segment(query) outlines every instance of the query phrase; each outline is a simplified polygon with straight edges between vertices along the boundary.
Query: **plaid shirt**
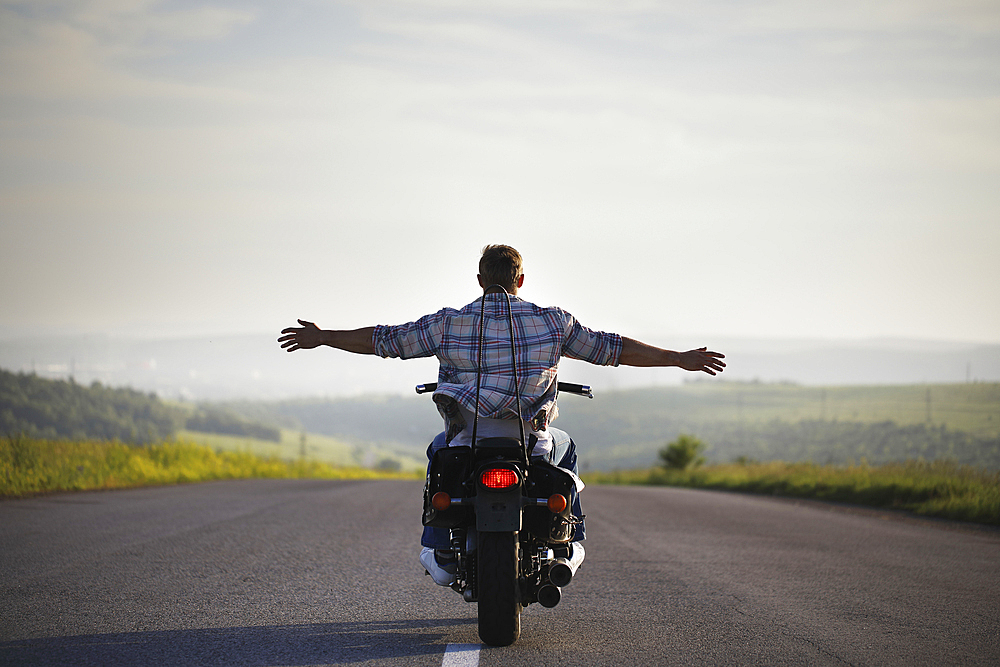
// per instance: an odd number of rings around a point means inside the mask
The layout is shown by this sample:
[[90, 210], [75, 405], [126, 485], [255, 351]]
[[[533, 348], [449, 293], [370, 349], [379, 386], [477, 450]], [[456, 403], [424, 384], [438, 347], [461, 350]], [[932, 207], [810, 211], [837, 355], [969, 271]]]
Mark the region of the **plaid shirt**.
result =
[[[619, 334], [593, 331], [583, 326], [570, 314], [559, 308], [543, 308], [511, 295], [519, 387], [523, 419], [529, 423], [538, 415], [545, 424], [556, 418], [556, 378], [559, 360], [563, 356], [582, 360], [598, 365], [618, 366], [622, 343]], [[480, 326], [481, 298], [459, 310], [446, 308], [410, 323], [396, 326], [377, 325], [373, 337], [373, 351], [379, 356], [405, 359], [436, 356], [440, 363], [436, 394], [450, 396], [471, 411], [475, 411], [477, 354]], [[486, 294], [485, 326], [479, 412], [483, 418], [512, 419], [517, 416], [506, 297], [501, 293]]]

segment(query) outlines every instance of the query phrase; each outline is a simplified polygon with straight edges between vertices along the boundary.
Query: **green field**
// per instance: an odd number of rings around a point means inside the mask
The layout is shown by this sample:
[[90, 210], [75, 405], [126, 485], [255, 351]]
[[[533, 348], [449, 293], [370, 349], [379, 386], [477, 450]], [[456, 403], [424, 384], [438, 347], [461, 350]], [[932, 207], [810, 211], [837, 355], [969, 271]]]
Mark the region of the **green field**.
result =
[[723, 463], [740, 458], [840, 464], [855, 462], [888, 463], [922, 458], [928, 460], [946, 459], [964, 464], [1000, 470], [1000, 383], [981, 383], [948, 385], [809, 387], [787, 384], [738, 383], [712, 380], [689, 383], [681, 386], [599, 393], [593, 402], [561, 400], [559, 426], [575, 436], [584, 468], [603, 470], [644, 467], [655, 463], [657, 450], [683, 433], [693, 434], [710, 444], [706, 454], [711, 462]]
[[[687, 416], [697, 420], [764, 422], [773, 420], [796, 421], [809, 420], [872, 423], [891, 421], [899, 425], [930, 424], [983, 437], [1000, 438], [1000, 384], [995, 383], [877, 386], [804, 387], [800, 385], [715, 382], [692, 382], [676, 390], [679, 396], [693, 399], [685, 402], [692, 410]], [[648, 401], [643, 399], [642, 391], [631, 397], [641, 404], [655, 403], [657, 394], [650, 394]]]
[[408, 455], [365, 444], [352, 444], [338, 438], [286, 429], [281, 429], [281, 443], [253, 438], [182, 430], [177, 433], [176, 440], [202, 444], [219, 451], [245, 452], [262, 457], [273, 457], [288, 461], [298, 460], [304, 456], [305, 460], [317, 461], [336, 466], [358, 466], [391, 470], [423, 470], [426, 464]]

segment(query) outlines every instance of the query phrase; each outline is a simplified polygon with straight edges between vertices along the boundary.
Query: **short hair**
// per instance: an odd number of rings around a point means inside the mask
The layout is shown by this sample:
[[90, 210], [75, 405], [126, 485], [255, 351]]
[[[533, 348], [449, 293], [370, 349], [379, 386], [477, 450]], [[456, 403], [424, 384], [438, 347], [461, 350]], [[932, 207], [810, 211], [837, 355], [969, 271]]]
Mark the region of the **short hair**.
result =
[[505, 245], [488, 245], [482, 249], [482, 256], [479, 263], [479, 272], [484, 282], [484, 286], [500, 285], [509, 291], [514, 289], [518, 279], [523, 274], [523, 266], [522, 257], [516, 249]]

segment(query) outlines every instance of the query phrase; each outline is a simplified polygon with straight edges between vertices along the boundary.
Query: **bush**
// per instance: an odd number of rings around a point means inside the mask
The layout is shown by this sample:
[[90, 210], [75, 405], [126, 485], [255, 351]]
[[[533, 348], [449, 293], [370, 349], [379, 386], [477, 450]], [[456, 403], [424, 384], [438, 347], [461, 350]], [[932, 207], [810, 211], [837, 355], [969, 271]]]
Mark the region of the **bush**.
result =
[[682, 434], [660, 451], [659, 455], [665, 468], [676, 470], [686, 470], [698, 467], [705, 463], [705, 459], [701, 454], [706, 448], [705, 443], [693, 436]]

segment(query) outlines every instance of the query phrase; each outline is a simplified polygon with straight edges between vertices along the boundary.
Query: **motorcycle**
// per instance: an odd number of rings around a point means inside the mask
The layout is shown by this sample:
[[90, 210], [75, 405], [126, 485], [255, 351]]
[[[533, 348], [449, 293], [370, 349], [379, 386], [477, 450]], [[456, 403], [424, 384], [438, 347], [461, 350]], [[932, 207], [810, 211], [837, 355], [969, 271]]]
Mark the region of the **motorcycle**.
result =
[[[522, 438], [482, 438], [471, 447], [446, 447], [435, 452], [431, 460], [424, 490], [423, 525], [450, 529], [451, 546], [456, 556], [455, 582], [450, 586], [468, 602], [478, 602], [479, 635], [484, 643], [496, 646], [512, 645], [520, 635], [520, 613], [525, 606], [536, 602], [547, 609], [560, 603], [563, 588], [570, 583], [583, 559], [583, 550], [568, 546], [582, 517], [573, 516], [571, 509], [577, 486], [575, 475], [541, 458], [530, 458]], [[559, 382], [558, 391], [593, 397], [590, 387]], [[417, 393], [434, 392], [435, 382], [417, 386]]]
[[[550, 609], [560, 602], [563, 588], [571, 582], [583, 559], [583, 548], [572, 543], [576, 526], [582, 523], [583, 516], [574, 516], [571, 510], [578, 491], [578, 478], [571, 472], [530, 454], [535, 441], [525, 441], [522, 423], [520, 439], [493, 437], [477, 439], [474, 421], [471, 446], [443, 447], [432, 455], [425, 484], [422, 521], [425, 526], [448, 529], [456, 567], [455, 578], [451, 586], [466, 601], [478, 604], [478, 629], [481, 640], [491, 646], [509, 646], [520, 637], [522, 608], [534, 603]], [[558, 382], [557, 390], [594, 398], [590, 386]], [[435, 392], [437, 383], [417, 385], [417, 394]], [[511, 320], [511, 345], [513, 354], [514, 334]], [[478, 422], [478, 376], [476, 418]], [[480, 368], [482, 337], [480, 332]]]

